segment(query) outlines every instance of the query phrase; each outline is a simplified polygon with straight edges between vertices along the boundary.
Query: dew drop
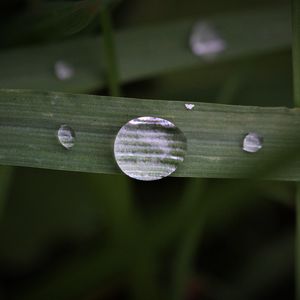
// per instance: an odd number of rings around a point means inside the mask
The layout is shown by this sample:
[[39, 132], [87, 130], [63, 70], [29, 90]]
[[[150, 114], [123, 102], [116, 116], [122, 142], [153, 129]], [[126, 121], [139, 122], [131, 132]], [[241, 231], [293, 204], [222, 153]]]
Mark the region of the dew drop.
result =
[[57, 61], [54, 66], [54, 69], [56, 77], [60, 80], [66, 80], [71, 79], [74, 75], [75, 71], [73, 67], [73, 66], [68, 63], [64, 61]]
[[57, 136], [59, 142], [64, 148], [68, 150], [72, 148], [74, 146], [75, 142], [75, 138], [76, 138], [74, 130], [69, 126], [67, 125], [60, 125], [62, 126], [58, 129]]
[[189, 110], [193, 110], [195, 106], [194, 104], [185, 104], [186, 109]]
[[252, 132], [249, 132], [245, 137], [243, 141], [243, 150], [250, 153], [254, 153], [258, 151], [262, 148], [263, 144], [263, 138], [256, 133]]
[[148, 117], [141, 117], [131, 120], [120, 129], [116, 137], [114, 145], [114, 153], [116, 161], [121, 170], [127, 175], [132, 178], [145, 181], [159, 180], [173, 173], [184, 159], [187, 148], [187, 142], [184, 135], [174, 124], [167, 120], [159, 118], [147, 116]]
[[219, 35], [212, 25], [208, 23], [200, 21], [195, 24], [192, 30], [190, 37], [190, 46], [192, 51], [195, 55], [204, 57], [211, 58], [215, 57], [218, 53], [223, 52], [226, 48], [226, 43]]

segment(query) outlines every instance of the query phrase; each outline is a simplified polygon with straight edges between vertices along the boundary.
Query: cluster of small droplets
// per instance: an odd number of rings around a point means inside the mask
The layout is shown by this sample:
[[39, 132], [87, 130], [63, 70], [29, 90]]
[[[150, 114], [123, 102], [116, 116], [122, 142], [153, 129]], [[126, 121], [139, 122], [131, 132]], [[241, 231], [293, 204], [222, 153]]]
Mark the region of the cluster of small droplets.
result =
[[[131, 132], [135, 131], [135, 139], [138, 132], [138, 127], [141, 127], [141, 125], [147, 126], [151, 126], [155, 125], [155, 127], [161, 126], [161, 128], [155, 128], [156, 132], [158, 132], [158, 129], [162, 130], [166, 130], [166, 128], [176, 128], [176, 134], [178, 134], [183, 141], [184, 139], [181, 135], [181, 131], [172, 123], [166, 120], [158, 118], [150, 117], [142, 117], [140, 118], [134, 119], [129, 122], [122, 127], [119, 132], [116, 139], [115, 144], [119, 147], [118, 143], [120, 139], [125, 137], [127, 132], [131, 131]], [[57, 132], [57, 136], [58, 140], [63, 147], [67, 149], [71, 149], [74, 145], [76, 136], [73, 128], [67, 125], [61, 125]], [[262, 149], [263, 145], [263, 137], [259, 135], [255, 132], [249, 132], [244, 138], [242, 147], [245, 152], [254, 153]], [[159, 135], [156, 140], [152, 137], [153, 133], [150, 131], [146, 132], [150, 137], [144, 136], [144, 141], [150, 142], [148, 146], [151, 147], [153, 142], [156, 142], [158, 149], [163, 144], [163, 140], [162, 135]], [[186, 109], [191, 110], [194, 108], [194, 104], [190, 104], [192, 105]], [[144, 134], [146, 126], [141, 132]], [[137, 128], [129, 128], [135, 126]], [[170, 138], [170, 136], [166, 136], [164, 137]], [[117, 152], [117, 156], [121, 156]]]

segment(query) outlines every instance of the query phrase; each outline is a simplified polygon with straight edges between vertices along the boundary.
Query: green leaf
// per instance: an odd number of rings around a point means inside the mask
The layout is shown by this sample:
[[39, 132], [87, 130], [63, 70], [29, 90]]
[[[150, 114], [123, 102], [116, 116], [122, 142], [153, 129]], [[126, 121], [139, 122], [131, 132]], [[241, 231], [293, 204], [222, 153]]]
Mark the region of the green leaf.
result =
[[103, 38], [103, 51], [107, 62], [106, 66], [107, 74], [107, 79], [111, 97], [112, 96], [121, 96], [119, 73], [118, 63], [116, 55], [116, 50], [114, 36], [113, 24], [111, 15], [111, 11], [105, 7], [100, 11], [100, 21], [102, 30]]
[[[0, 90], [0, 136], [1, 140], [0, 153], [0, 163], [6, 165], [12, 165], [64, 170], [103, 173], [120, 173], [115, 162], [113, 152], [113, 143], [116, 135], [121, 127], [130, 120], [139, 116], [151, 116], [164, 118], [174, 123], [183, 133], [186, 137], [188, 142], [188, 150], [184, 163], [180, 166], [174, 176], [187, 177], [199, 177], [238, 178], [252, 176], [261, 176], [274, 179], [293, 180], [300, 180], [299, 140], [299, 134], [293, 129], [300, 125], [300, 113], [299, 109], [249, 107], [215, 104], [195, 103], [194, 111], [190, 111], [185, 108], [185, 102], [118, 98], [68, 94], [49, 92], [39, 92], [20, 90]], [[56, 133], [61, 124], [67, 124], [75, 130], [77, 138], [74, 146], [70, 151], [66, 150], [58, 143]], [[264, 137], [263, 149], [257, 153], [251, 154], [242, 151], [242, 142], [245, 134], [255, 131]]]
[[[272, 52], [290, 48], [291, 42], [290, 13], [286, 6], [283, 7], [258, 11], [250, 11], [216, 16], [205, 21], [213, 25], [227, 44], [226, 50], [209, 61], [193, 55], [188, 45], [189, 35], [195, 20], [188, 20], [170, 23], [169, 24], [132, 29], [128, 29], [118, 32], [115, 37], [120, 74], [120, 78], [123, 83], [150, 77], [171, 71], [193, 67], [202, 66], [216, 62]], [[106, 85], [104, 53], [101, 49], [102, 39], [98, 37], [82, 37], [77, 39], [69, 40], [55, 44], [31, 47], [0, 52], [0, 63], [1, 67], [0, 84], [1, 88], [22, 88], [63, 91], [68, 92], [84, 92], [96, 90]], [[64, 61], [73, 65], [75, 72], [74, 77], [63, 81], [56, 78], [54, 72], [54, 66], [57, 61]], [[244, 30], [240, 29], [242, 23]]]

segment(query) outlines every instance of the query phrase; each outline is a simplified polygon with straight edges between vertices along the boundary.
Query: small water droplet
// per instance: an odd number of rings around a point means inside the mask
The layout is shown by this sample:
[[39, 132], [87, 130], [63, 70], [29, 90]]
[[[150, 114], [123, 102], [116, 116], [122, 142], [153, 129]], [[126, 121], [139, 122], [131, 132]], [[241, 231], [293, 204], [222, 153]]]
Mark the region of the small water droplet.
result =
[[185, 104], [186, 109], [189, 110], [193, 110], [195, 106], [194, 104]]
[[263, 144], [263, 138], [256, 133], [252, 132], [249, 132], [245, 137], [243, 141], [243, 150], [250, 153], [254, 153], [258, 151], [262, 148]]
[[173, 173], [184, 159], [187, 148], [187, 142], [184, 135], [174, 124], [167, 120], [154, 117], [140, 117], [130, 121], [120, 129], [116, 137], [114, 145], [114, 153], [116, 161], [121, 170], [127, 175], [132, 178], [145, 181], [159, 180]]
[[54, 69], [56, 77], [60, 80], [66, 80], [70, 79], [74, 76], [75, 72], [73, 66], [68, 63], [64, 61], [57, 61], [54, 66]]
[[61, 125], [61, 126], [58, 130], [57, 134], [58, 140], [63, 147], [68, 150], [74, 146], [76, 135], [75, 137], [75, 132], [70, 126], [66, 125]]
[[192, 30], [190, 37], [190, 46], [192, 51], [195, 55], [204, 57], [211, 58], [215, 57], [218, 53], [223, 52], [226, 48], [226, 43], [219, 35], [212, 25], [208, 23], [200, 21], [195, 24]]

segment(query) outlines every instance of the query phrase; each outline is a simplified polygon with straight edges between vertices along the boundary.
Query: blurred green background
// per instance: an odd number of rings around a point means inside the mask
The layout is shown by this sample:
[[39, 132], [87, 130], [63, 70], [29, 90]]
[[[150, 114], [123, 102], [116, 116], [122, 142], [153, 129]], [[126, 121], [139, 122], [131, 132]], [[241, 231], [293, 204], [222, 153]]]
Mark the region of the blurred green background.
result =
[[[21, 168], [2, 167], [0, 175], [0, 299], [80, 299], [84, 300], [111, 299], [294, 299], [294, 205], [295, 189], [292, 183], [265, 181], [167, 178], [157, 182], [140, 182], [129, 179], [124, 176], [100, 175]], [[262, 55], [253, 55], [198, 67], [183, 69], [122, 85], [122, 95], [130, 97], [211, 102], [223, 102], [246, 105], [271, 106], [292, 106], [292, 75], [291, 50], [287, 48]], [[100, 20], [97, 14], [89, 16], [88, 23], [72, 20], [72, 24], [61, 20], [71, 1], [48, 1], [57, 12], [48, 16], [50, 8], [43, 5], [44, 0], [0, 0], [0, 51], [9, 51], [35, 45], [54, 43], [87, 35], [101, 34]], [[124, 0], [115, 2], [111, 11], [115, 30], [158, 24], [188, 18], [200, 19], [220, 14], [224, 15], [246, 11], [272, 8], [277, 5], [289, 5], [288, 1], [260, 0], [213, 0], [209, 1], [189, 0], [184, 1], [166, 0]], [[94, 94], [109, 94], [107, 88], [87, 91]], [[66, 28], [76, 31], [66, 35]], [[268, 25], [262, 24], [261, 31]]]

